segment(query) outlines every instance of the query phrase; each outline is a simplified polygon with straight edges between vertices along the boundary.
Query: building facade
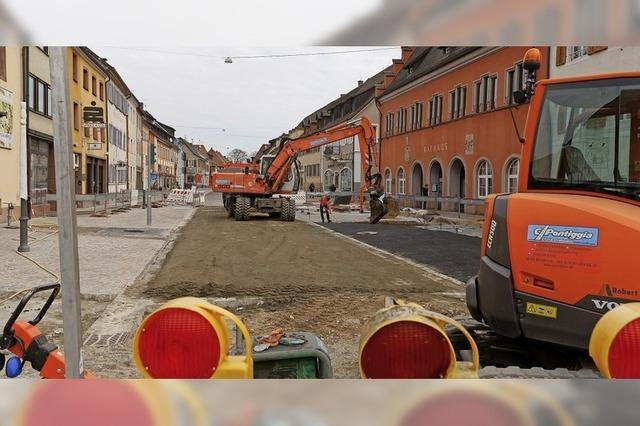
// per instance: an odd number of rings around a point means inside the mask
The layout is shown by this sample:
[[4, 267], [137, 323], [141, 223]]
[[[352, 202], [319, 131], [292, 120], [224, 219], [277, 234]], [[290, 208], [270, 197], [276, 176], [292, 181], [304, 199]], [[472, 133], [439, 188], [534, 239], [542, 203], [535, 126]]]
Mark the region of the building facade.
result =
[[550, 77], [555, 78], [567, 77], [579, 75], [584, 75], [628, 71], [632, 71], [640, 69], [640, 47], [604, 46], [558, 46], [550, 49]]
[[[527, 47], [495, 47], [483, 48], [423, 47], [419, 48], [403, 48], [403, 58], [394, 62], [393, 67], [385, 76], [379, 95], [382, 125], [381, 144], [381, 166], [385, 188], [390, 193], [401, 195], [428, 195], [434, 197], [470, 198], [481, 199], [494, 192], [516, 192], [521, 147], [513, 121], [521, 133], [524, 128], [528, 106], [515, 104], [512, 92], [523, 85], [526, 75], [521, 62]], [[543, 48], [543, 62], [538, 73], [539, 79], [548, 77], [548, 48]], [[467, 212], [480, 214], [483, 210], [482, 206], [469, 206]], [[452, 209], [457, 207], [444, 204], [439, 208]]]
[[137, 202], [139, 193], [144, 189], [144, 183], [146, 180], [144, 172], [145, 170], [144, 165], [146, 161], [145, 151], [143, 150], [142, 133], [142, 118], [141, 113], [142, 105], [134, 95], [130, 92], [127, 98], [128, 108], [127, 123], [128, 145], [129, 189], [132, 195], [132, 201]]
[[132, 173], [129, 161], [129, 151], [131, 148], [128, 123], [129, 119], [129, 103], [127, 99], [130, 94], [129, 89], [113, 67], [107, 65], [109, 79], [106, 84], [107, 91], [108, 137], [108, 157], [109, 161], [108, 178], [108, 193], [115, 193], [125, 192], [129, 190], [130, 176]]
[[[303, 188], [308, 190], [311, 185], [318, 191], [326, 191], [333, 187], [342, 192], [352, 192], [357, 191], [363, 178], [359, 142], [356, 137], [349, 137], [325, 146], [311, 149], [300, 154], [299, 159], [301, 164], [303, 180]], [[316, 111], [303, 119], [297, 128], [303, 130], [303, 137], [319, 131], [332, 129], [347, 124], [358, 125], [362, 116], [366, 116], [375, 128], [379, 127], [379, 114], [375, 101], [375, 91], [377, 85], [382, 84], [384, 73], [388, 70], [384, 70], [365, 81], [359, 81], [354, 89]]]
[[22, 111], [23, 92], [22, 55], [22, 48], [9, 46], [0, 48], [0, 190], [0, 211], [5, 218], [9, 202], [14, 206], [13, 215], [16, 219], [20, 217], [20, 163], [21, 149], [25, 148], [26, 140], [23, 140], [21, 132], [21, 121], [23, 117], [26, 121], [26, 111], [24, 118]]
[[47, 47], [25, 47], [28, 53], [28, 60], [26, 65], [28, 69], [27, 77], [28, 81], [28, 109], [27, 134], [30, 156], [29, 160], [30, 168], [29, 192], [32, 214], [36, 216], [44, 215], [50, 211], [51, 206], [46, 200], [46, 194], [56, 194], [55, 167], [53, 140], [52, 105], [50, 105], [51, 93], [50, 66]]
[[163, 124], [158, 121], [147, 111], [143, 111], [143, 127], [144, 137], [148, 144], [154, 146], [156, 155], [155, 162], [151, 167], [149, 171], [152, 190], [169, 190], [177, 187], [177, 175], [178, 146], [174, 141], [175, 129]]
[[107, 105], [106, 92], [107, 70], [102, 60], [87, 47], [68, 47], [68, 76], [71, 114], [72, 118], [72, 136], [74, 157], [75, 179], [76, 194], [90, 194], [108, 192], [108, 153], [107, 128], [92, 127], [87, 119], [94, 113], [102, 114], [104, 124], [107, 125]]
[[189, 188], [193, 186], [199, 187], [208, 185], [210, 171], [209, 158], [206, 149], [201, 145], [193, 145], [183, 138], [176, 138], [177, 142], [184, 154], [184, 166], [181, 188]]
[[226, 162], [228, 161], [226, 157], [218, 151], [212, 148], [207, 151], [209, 159], [209, 176], [221, 169]]

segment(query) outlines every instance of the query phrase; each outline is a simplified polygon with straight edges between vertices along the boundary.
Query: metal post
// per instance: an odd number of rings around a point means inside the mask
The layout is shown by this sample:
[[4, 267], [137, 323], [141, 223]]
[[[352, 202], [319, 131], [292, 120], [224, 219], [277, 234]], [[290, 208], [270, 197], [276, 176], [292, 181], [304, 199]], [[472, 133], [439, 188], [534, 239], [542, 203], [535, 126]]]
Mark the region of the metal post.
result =
[[148, 146], [148, 177], [147, 200], [147, 226], [150, 226], [152, 222], [151, 201], [151, 144], [149, 141]]
[[51, 47], [49, 49], [52, 96], [55, 166], [57, 197], [57, 211], [59, 231], [59, 252], [61, 277], [65, 363], [65, 378], [81, 378], [83, 373], [83, 362], [81, 350], [82, 336], [79, 267], [75, 206], [75, 187], [73, 154], [70, 123], [71, 124], [69, 95], [67, 77], [67, 68], [66, 47]]
[[27, 165], [27, 111], [26, 102], [21, 102], [21, 115], [20, 119], [21, 125], [21, 139], [20, 162], [20, 205], [21, 209], [20, 222], [20, 243], [18, 249], [19, 252], [29, 252], [30, 248], [28, 244], [28, 222], [29, 218], [28, 203], [28, 188]]

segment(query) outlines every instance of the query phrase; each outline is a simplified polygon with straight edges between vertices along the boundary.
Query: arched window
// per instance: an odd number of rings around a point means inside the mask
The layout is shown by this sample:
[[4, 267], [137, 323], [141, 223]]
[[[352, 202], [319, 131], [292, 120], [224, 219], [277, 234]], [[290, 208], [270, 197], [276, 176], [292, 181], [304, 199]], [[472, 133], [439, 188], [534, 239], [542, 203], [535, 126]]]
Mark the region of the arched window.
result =
[[398, 170], [397, 177], [397, 190], [398, 194], [403, 195], [406, 193], [406, 182], [404, 170], [405, 169], [401, 168]]
[[484, 198], [493, 192], [492, 183], [493, 178], [491, 165], [485, 160], [484, 160], [479, 163], [477, 170], [477, 184], [478, 192], [477, 194], [478, 198]]
[[347, 168], [345, 168], [341, 170], [340, 175], [340, 190], [345, 192], [349, 192], [352, 191], [352, 174], [351, 169]]
[[325, 190], [328, 190], [330, 186], [334, 184], [334, 172], [331, 170], [326, 170], [324, 174], [324, 184]]
[[387, 169], [385, 173], [385, 193], [389, 194], [391, 193], [392, 179], [390, 170]]
[[518, 191], [518, 185], [519, 163], [519, 159], [516, 158], [509, 161], [507, 165], [506, 172], [506, 188], [507, 192], [513, 193]]

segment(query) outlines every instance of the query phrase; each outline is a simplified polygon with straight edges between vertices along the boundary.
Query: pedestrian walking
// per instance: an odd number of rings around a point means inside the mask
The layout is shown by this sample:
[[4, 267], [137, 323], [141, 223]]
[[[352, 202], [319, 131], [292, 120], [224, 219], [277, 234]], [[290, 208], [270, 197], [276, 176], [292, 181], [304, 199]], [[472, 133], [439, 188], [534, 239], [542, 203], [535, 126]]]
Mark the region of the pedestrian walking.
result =
[[[425, 183], [422, 188], [421, 190], [422, 196], [427, 197], [428, 197], [429, 190], [428, 183]], [[423, 201], [422, 204], [422, 209], [426, 209], [427, 207], [427, 201]]]
[[315, 187], [314, 183], [311, 183], [308, 188], [308, 191], [311, 193], [315, 192]]
[[326, 214], [327, 222], [331, 224], [330, 213], [331, 207], [329, 194], [324, 194], [320, 201], [320, 212], [322, 223], [326, 222], [325, 221], [325, 212]]

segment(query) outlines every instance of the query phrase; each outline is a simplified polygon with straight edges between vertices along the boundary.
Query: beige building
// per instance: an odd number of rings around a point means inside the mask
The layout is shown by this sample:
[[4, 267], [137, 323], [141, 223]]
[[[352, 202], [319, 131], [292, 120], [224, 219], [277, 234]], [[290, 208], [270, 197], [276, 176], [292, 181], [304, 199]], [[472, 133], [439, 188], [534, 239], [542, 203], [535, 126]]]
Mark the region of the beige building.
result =
[[29, 160], [30, 166], [29, 193], [33, 215], [38, 216], [45, 214], [50, 210], [50, 206], [46, 201], [46, 194], [56, 194], [54, 150], [53, 145], [52, 107], [50, 103], [51, 93], [48, 48], [31, 46], [27, 48], [28, 54], [28, 123], [27, 134], [30, 156]]
[[[335, 186], [336, 190], [342, 192], [357, 192], [363, 178], [363, 170], [359, 142], [356, 137], [349, 137], [331, 144], [304, 152], [299, 157], [303, 178], [303, 188], [307, 191], [312, 183], [317, 191], [326, 191]], [[375, 89], [377, 85], [382, 84], [385, 70], [364, 81], [359, 81], [356, 87], [303, 119], [297, 128], [303, 129], [306, 136], [322, 130], [329, 130], [346, 124], [353, 125], [358, 125], [362, 116], [366, 116], [375, 128], [376, 137], [379, 133], [379, 112], [375, 103]]]
[[6, 217], [7, 203], [12, 203], [15, 207], [12, 215], [17, 219], [20, 215], [19, 197], [20, 187], [20, 163], [21, 149], [25, 148], [26, 140], [22, 140], [21, 128], [22, 100], [23, 93], [22, 86], [23, 82], [22, 49], [18, 47], [0, 47], [0, 198], [2, 203], [0, 210], [2, 217]]

